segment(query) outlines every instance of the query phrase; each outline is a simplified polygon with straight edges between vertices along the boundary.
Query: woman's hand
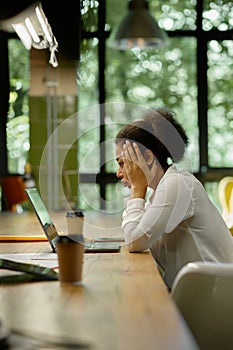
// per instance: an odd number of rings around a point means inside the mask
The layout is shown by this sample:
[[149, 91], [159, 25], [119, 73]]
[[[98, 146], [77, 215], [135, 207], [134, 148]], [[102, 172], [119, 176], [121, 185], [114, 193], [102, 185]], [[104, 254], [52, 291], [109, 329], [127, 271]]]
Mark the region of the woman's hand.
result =
[[124, 169], [131, 185], [131, 198], [145, 198], [147, 188], [150, 184], [155, 176], [156, 172], [156, 162], [153, 157], [152, 165], [149, 167], [146, 161], [137, 144], [132, 142], [132, 144], [127, 140], [123, 147]]

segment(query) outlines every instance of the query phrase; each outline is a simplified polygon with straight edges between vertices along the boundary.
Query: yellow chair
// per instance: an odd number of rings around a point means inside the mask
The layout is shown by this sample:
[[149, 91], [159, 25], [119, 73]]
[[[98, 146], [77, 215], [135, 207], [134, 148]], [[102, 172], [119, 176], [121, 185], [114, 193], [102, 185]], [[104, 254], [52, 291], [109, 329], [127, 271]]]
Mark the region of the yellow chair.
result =
[[225, 177], [220, 180], [218, 189], [219, 193], [219, 197], [222, 208], [222, 216], [224, 219], [226, 223], [232, 234], [233, 236], [233, 178], [232, 176], [229, 176]]

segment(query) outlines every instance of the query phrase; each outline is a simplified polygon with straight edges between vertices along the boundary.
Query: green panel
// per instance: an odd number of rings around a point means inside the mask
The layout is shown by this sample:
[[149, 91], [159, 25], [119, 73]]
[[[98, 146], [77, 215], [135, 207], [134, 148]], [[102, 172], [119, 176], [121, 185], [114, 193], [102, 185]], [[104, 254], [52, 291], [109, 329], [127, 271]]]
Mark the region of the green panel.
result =
[[[71, 128], [69, 122], [63, 123], [70, 116], [75, 115], [77, 108], [77, 96], [60, 96], [56, 97], [56, 107], [53, 105], [48, 108], [46, 97], [35, 97], [30, 97], [29, 103], [30, 105], [30, 141], [31, 145], [30, 152], [30, 161], [36, 181], [36, 185], [43, 194], [43, 198], [48, 207], [50, 200], [55, 209], [64, 209], [67, 205], [76, 206], [77, 198], [78, 175], [77, 172], [77, 152], [76, 135], [77, 131], [76, 124], [76, 119], [72, 118]], [[57, 198], [49, 198], [49, 193], [55, 193]], [[51, 114], [47, 121], [47, 113]]]

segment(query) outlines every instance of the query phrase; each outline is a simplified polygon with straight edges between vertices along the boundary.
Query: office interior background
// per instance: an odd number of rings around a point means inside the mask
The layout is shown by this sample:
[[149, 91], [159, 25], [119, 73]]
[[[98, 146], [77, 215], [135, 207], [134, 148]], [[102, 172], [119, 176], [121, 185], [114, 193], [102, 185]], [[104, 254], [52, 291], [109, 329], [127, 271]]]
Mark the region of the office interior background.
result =
[[73, 207], [117, 213], [122, 211], [122, 201], [128, 190], [122, 187], [115, 175], [117, 167], [114, 151], [114, 137], [123, 124], [138, 118], [145, 108], [165, 105], [172, 109], [186, 130], [190, 140], [186, 162], [180, 165], [191, 171], [201, 180], [211, 199], [219, 209], [218, 184], [221, 178], [233, 175], [233, 103], [232, 99], [233, 45], [233, 2], [224, 0], [215, 1], [207, 0], [153, 0], [149, 1], [149, 9], [161, 28], [167, 33], [168, 41], [164, 47], [154, 48], [134, 48], [126, 50], [111, 47], [111, 35], [128, 11], [128, 0], [70, 1], [47, 10], [48, 18], [58, 42], [58, 67], [54, 68], [49, 63], [49, 50], [26, 49], [15, 33], [0, 32], [0, 109], [1, 153], [0, 176], [25, 173], [25, 163], [30, 162], [37, 187], [42, 190], [43, 198], [49, 209], [62, 209], [68, 203]]

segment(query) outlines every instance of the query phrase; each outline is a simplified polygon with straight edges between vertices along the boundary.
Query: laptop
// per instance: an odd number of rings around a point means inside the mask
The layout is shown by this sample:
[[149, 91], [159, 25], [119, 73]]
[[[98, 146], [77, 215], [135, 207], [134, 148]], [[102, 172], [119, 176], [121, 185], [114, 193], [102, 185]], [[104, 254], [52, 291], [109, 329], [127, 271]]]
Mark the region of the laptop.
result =
[[[29, 188], [24, 190], [25, 191], [38, 219], [43, 231], [45, 234], [51, 246], [52, 252], [56, 253], [56, 244], [59, 238], [59, 234], [40, 195], [37, 188]], [[106, 237], [106, 238], [93, 239], [89, 239], [85, 240], [85, 252], [119, 252], [121, 248], [122, 241], [124, 240], [120, 238], [118, 239]]]

